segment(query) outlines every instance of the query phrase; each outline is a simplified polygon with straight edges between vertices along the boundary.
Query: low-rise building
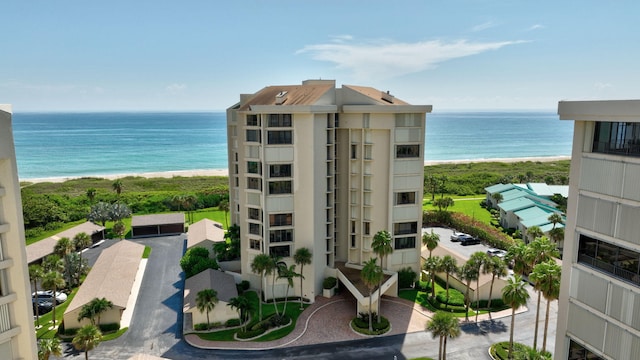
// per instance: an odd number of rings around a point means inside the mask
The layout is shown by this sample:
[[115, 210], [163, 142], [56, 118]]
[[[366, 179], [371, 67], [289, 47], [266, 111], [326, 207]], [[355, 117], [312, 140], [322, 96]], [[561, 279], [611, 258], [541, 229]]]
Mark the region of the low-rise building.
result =
[[[210, 323], [223, 323], [230, 319], [237, 319], [240, 317], [238, 311], [228, 306], [230, 300], [238, 295], [236, 284], [233, 276], [218, 270], [207, 269], [185, 280], [183, 311], [186, 316], [190, 316], [192, 326], [202, 323], [207, 323], [207, 316], [206, 312], [202, 312], [198, 309], [196, 300], [198, 292], [208, 289], [213, 289], [217, 292], [218, 303], [209, 314], [209, 319]], [[187, 318], [186, 323], [190, 322]]]

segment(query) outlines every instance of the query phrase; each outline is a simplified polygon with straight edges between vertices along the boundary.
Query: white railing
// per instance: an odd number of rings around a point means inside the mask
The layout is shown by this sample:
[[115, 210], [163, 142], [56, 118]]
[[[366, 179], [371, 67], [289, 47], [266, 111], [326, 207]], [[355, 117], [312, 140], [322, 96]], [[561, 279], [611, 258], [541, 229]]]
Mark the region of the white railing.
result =
[[4, 305], [0, 305], [0, 333], [7, 331], [11, 329], [11, 325], [9, 313], [9, 305], [7, 304], [2, 304]]

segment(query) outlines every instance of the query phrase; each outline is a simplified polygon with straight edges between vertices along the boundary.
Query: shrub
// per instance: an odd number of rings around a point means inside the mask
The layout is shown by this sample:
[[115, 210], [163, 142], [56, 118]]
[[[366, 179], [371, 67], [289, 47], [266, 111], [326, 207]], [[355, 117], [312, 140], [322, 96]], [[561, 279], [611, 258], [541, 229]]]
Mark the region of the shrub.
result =
[[106, 333], [118, 331], [120, 328], [120, 324], [118, 323], [109, 323], [105, 324], [100, 324], [99, 327], [101, 331], [103, 334]]
[[236, 334], [237, 338], [242, 339], [248, 339], [256, 337], [263, 334], [266, 330], [266, 329], [259, 328], [259, 329], [244, 331], [238, 331]]
[[411, 286], [415, 281], [417, 277], [417, 273], [412, 270], [411, 268], [407, 267], [406, 268], [402, 268], [398, 273], [398, 283], [400, 288], [402, 289], [406, 288], [410, 288]]
[[209, 329], [209, 325], [206, 323], [199, 323], [194, 325], [194, 330], [199, 331], [204, 331]]
[[363, 319], [363, 313], [359, 313], [359, 317], [354, 318], [351, 323], [351, 327], [356, 331], [363, 334], [370, 335], [378, 335], [386, 333], [390, 329], [390, 325], [389, 321], [385, 317], [381, 316], [381, 320], [379, 323], [376, 318], [372, 322], [372, 327], [373, 331], [369, 332], [368, 312]]
[[328, 277], [324, 279], [323, 284], [323, 288], [326, 289], [331, 289], [337, 286], [337, 279], [334, 277]]
[[225, 326], [228, 327], [232, 327], [239, 326], [241, 324], [240, 319], [236, 319], [238, 318], [234, 319], [230, 319], [226, 321]]
[[204, 270], [211, 268], [212, 269], [218, 269], [219, 267], [216, 260], [209, 258], [209, 251], [205, 248], [199, 247], [195, 247], [186, 251], [184, 256], [180, 259], [180, 265], [182, 269], [185, 273], [186, 278], [188, 278], [199, 273]]
[[449, 287], [449, 299], [447, 303], [447, 297], [446, 290], [439, 291], [436, 295], [437, 300], [442, 303], [454, 306], [465, 306], [464, 299], [464, 294], [457, 290]]
[[250, 288], [250, 282], [246, 280], [242, 280], [240, 283], [240, 286], [244, 292]]

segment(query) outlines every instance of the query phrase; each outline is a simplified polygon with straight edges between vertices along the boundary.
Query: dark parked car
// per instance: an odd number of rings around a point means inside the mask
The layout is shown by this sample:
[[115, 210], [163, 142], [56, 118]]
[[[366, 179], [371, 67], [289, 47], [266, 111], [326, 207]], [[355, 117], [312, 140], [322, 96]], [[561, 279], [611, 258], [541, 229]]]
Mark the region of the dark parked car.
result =
[[36, 302], [36, 298], [32, 298], [32, 303], [34, 314], [35, 316], [36, 308], [37, 306], [38, 310], [38, 314], [41, 315], [46, 313], [52, 310], [53, 306], [52, 300], [50, 299], [40, 299]]
[[463, 236], [459, 237], [459, 241], [461, 245], [466, 246], [471, 245], [480, 244], [481, 242], [479, 238], [473, 238], [475, 237], [468, 235]]

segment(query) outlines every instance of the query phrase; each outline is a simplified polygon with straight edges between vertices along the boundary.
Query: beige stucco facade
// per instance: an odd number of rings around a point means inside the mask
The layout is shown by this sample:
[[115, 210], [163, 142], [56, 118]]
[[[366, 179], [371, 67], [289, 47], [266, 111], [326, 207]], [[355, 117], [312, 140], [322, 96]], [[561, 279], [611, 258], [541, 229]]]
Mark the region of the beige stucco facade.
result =
[[561, 120], [574, 120], [574, 131], [561, 289], [559, 303], [555, 359], [601, 358], [606, 359], [640, 359], [640, 239], [640, 139], [640, 100], [623, 101], [561, 101], [557, 107]]
[[[227, 110], [231, 222], [241, 227], [242, 276], [258, 289], [260, 277], [251, 272], [251, 264], [255, 255], [278, 253], [289, 266], [294, 263], [292, 257], [297, 249], [307, 247], [313, 254], [312, 264], [304, 267], [304, 282], [301, 292], [298, 280], [289, 291], [289, 296], [301, 296], [311, 301], [322, 292], [322, 280], [340, 263], [360, 265], [372, 256], [371, 243], [376, 231], [389, 230], [397, 247], [385, 262], [384, 268], [394, 272], [406, 266], [419, 271], [422, 185], [423, 180], [425, 116], [432, 106], [408, 104], [385, 92], [366, 87], [344, 85], [337, 89], [333, 80], [309, 80], [300, 85], [269, 86], [254, 94], [241, 95], [241, 101]], [[264, 286], [267, 298], [284, 296], [287, 289], [286, 281], [278, 281], [272, 294], [271, 286]], [[264, 285], [272, 283], [270, 278]]]
[[31, 296], [26, 257], [24, 231], [20, 190], [14, 146], [12, 126], [12, 110], [10, 105], [0, 105], [0, 359], [33, 359], [37, 358], [36, 344]]

